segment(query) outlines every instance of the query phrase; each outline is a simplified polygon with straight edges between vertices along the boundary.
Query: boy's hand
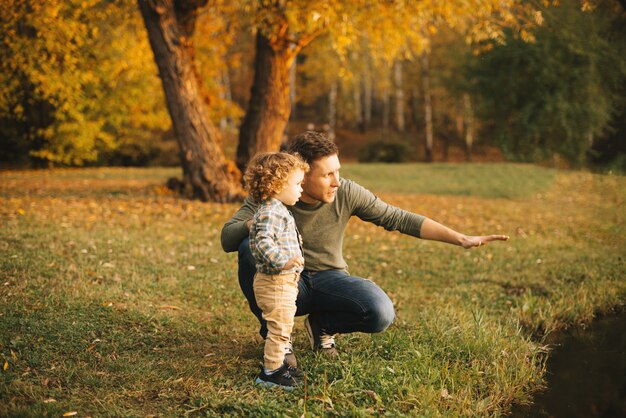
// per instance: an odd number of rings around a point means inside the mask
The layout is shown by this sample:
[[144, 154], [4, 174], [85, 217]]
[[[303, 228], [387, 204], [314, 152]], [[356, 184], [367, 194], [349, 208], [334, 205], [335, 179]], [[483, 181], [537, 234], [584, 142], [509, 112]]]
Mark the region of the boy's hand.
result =
[[288, 270], [299, 267], [304, 265], [304, 258], [300, 256], [294, 256], [283, 266], [282, 270]]

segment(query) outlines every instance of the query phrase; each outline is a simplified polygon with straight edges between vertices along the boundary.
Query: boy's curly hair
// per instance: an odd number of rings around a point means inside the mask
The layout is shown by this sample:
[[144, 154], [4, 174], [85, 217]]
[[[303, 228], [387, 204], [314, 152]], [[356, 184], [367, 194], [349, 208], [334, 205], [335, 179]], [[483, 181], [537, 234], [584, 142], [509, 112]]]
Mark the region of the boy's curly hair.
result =
[[295, 169], [301, 169], [306, 173], [309, 169], [309, 165], [300, 159], [299, 155], [293, 155], [281, 152], [274, 153], [261, 153], [254, 156], [249, 163], [244, 175], [244, 180], [246, 188], [251, 196], [256, 202], [260, 203], [281, 192], [285, 185], [288, 177]]

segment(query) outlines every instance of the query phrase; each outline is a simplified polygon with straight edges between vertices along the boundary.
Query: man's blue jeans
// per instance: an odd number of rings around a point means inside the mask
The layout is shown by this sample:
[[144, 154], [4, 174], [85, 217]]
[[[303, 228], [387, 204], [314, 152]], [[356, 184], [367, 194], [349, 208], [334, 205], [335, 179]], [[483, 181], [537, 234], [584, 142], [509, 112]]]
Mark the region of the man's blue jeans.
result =
[[[296, 316], [307, 315], [318, 324], [326, 334], [359, 332], [374, 333], [384, 331], [394, 320], [395, 314], [392, 302], [385, 292], [372, 281], [358, 277], [352, 276], [341, 270], [332, 270], [313, 272], [304, 270], [300, 276]], [[253, 280], [256, 272], [255, 263], [249, 247], [249, 242], [247, 238], [239, 245], [239, 283], [253, 313], [258, 319], [261, 325], [260, 334], [264, 339], [267, 334], [267, 328], [255, 299], [253, 288]]]

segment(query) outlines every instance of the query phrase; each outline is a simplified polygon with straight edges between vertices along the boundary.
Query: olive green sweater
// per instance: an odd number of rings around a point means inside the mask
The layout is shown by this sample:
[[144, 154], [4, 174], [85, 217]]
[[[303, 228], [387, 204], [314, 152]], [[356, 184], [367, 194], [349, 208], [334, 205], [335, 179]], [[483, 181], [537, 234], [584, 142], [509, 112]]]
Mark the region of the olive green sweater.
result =
[[[420, 237], [420, 230], [424, 217], [398, 208], [388, 204], [363, 187], [350, 180], [343, 179], [333, 202], [325, 203], [308, 204], [300, 201], [290, 208], [302, 237], [306, 270], [319, 271], [332, 269], [347, 270], [347, 265], [342, 254], [343, 239], [346, 226], [351, 217], [355, 216], [391, 231], [396, 231], [416, 237]], [[224, 226], [221, 233], [221, 243], [225, 252], [237, 251], [239, 245], [249, 234], [246, 222], [254, 216], [257, 205], [249, 196], [242, 206]]]

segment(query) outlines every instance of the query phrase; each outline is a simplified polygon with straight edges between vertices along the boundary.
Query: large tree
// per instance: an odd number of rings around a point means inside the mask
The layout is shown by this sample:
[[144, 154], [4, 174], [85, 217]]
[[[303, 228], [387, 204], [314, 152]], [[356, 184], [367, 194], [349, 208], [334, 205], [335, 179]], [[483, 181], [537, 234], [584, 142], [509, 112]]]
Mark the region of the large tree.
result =
[[193, 36], [198, 9], [206, 5], [207, 0], [138, 0], [139, 8], [143, 17], [165, 94], [168, 109], [180, 149], [184, 176], [184, 188], [191, 196], [206, 201], [226, 202], [238, 199], [243, 195], [239, 180], [240, 174], [232, 161], [227, 160], [221, 147], [221, 134], [208, 117], [207, 102], [203, 96], [199, 78], [195, 69], [193, 60], [194, 54]]
[[251, 156], [257, 152], [278, 151], [291, 112], [290, 93], [290, 69], [298, 52], [326, 29], [326, 21], [316, 10], [316, 3], [307, 1], [298, 3], [287, 1], [273, 0], [267, 1], [253, 2], [252, 8], [257, 16], [256, 53], [254, 61], [254, 77], [249, 105], [240, 128], [236, 159], [238, 167], [243, 170]]

